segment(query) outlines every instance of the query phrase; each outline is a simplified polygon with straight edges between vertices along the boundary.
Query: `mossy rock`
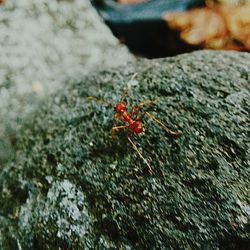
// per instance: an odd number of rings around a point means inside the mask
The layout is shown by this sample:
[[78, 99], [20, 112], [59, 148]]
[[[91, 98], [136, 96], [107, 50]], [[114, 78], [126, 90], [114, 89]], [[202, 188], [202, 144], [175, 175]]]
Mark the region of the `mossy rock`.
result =
[[[250, 55], [245, 53], [203, 51], [166, 59], [150, 60], [140, 60], [127, 66], [94, 73], [90, 76], [76, 82], [44, 103], [24, 124], [16, 143], [17, 147], [16, 159], [0, 173], [0, 210], [1, 214], [0, 245], [4, 249], [13, 249], [13, 245], [25, 249], [247, 249], [250, 244], [250, 219], [249, 116], [249, 107]], [[181, 136], [174, 138], [170, 136], [156, 123], [145, 117], [145, 134], [131, 137], [153, 169], [150, 175], [147, 166], [128, 142], [126, 130], [116, 134], [115, 143], [111, 139], [111, 130], [114, 110], [111, 104], [118, 102], [125, 88], [128, 88], [127, 104], [129, 110], [132, 104], [137, 104], [151, 100], [158, 100], [152, 105], [144, 105], [143, 110], [151, 113], [171, 128], [182, 132]], [[136, 73], [134, 81], [129, 80]]]
[[15, 134], [27, 114], [32, 110], [36, 109], [39, 104], [39, 101], [52, 93], [54, 93], [74, 79], [78, 79], [94, 69], [106, 67], [112, 67], [123, 64], [128, 61], [132, 61], [133, 57], [124, 46], [120, 45], [118, 40], [113, 37], [110, 30], [107, 28], [88, 0], [72, 1], [42, 0], [31, 1], [23, 0], [9, 0], [0, 6], [0, 60], [0, 164], [4, 164], [11, 156], [15, 142]]

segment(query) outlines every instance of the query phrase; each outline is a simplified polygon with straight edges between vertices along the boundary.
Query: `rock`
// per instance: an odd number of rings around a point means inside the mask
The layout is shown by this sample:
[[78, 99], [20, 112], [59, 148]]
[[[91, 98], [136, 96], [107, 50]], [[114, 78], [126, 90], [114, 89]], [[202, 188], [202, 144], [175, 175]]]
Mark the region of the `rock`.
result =
[[118, 41], [114, 38], [109, 30], [104, 24], [88, 0], [76, 1], [37, 0], [32, 2], [24, 0], [8, 0], [5, 4], [0, 7], [0, 97], [0, 163], [9, 159], [12, 146], [15, 139], [15, 132], [20, 126], [28, 113], [39, 106], [39, 101], [52, 93], [56, 92], [59, 88], [63, 88], [65, 80], [72, 79], [78, 79], [90, 71], [100, 67], [111, 67], [119, 65], [133, 59], [128, 50], [118, 44]]
[[[141, 60], [131, 63], [125, 68], [107, 69], [82, 78], [55, 95], [46, 102], [23, 124], [16, 141], [17, 151], [15, 160], [4, 168], [0, 175], [0, 249], [44, 249], [247, 249], [250, 244], [250, 224], [249, 107], [250, 55], [245, 53], [204, 51], [178, 56], [173, 58], [153, 60]], [[123, 91], [129, 85], [127, 100], [129, 111], [132, 103], [137, 104], [151, 100], [158, 100], [152, 105], [144, 105], [143, 110], [149, 112], [168, 125], [172, 130], [181, 131], [182, 135], [173, 139], [156, 123], [145, 116], [145, 135], [131, 137], [153, 169], [150, 176], [147, 166], [135, 151], [127, 140], [125, 131], [116, 134], [115, 143], [111, 141], [111, 128], [113, 124], [113, 108], [110, 104], [118, 102]], [[132, 82], [130, 80], [134, 73], [138, 73]]]

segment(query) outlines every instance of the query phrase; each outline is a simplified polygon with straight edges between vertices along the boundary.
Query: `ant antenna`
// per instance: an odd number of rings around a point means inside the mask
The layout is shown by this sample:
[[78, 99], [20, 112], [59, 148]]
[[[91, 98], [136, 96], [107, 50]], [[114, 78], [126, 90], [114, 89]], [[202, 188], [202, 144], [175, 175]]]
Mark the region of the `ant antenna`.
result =
[[104, 100], [94, 96], [88, 96], [87, 99], [89, 101], [95, 101], [97, 103], [106, 104], [114, 106], [114, 103]]
[[139, 74], [137, 72], [133, 74], [130, 80], [131, 81], [135, 79], [135, 77]]
[[128, 95], [128, 89], [130, 88], [130, 84], [128, 83], [131, 83], [136, 77], [138, 73], [134, 73], [129, 81], [128, 80], [127, 88], [124, 88], [123, 93], [121, 96], [120, 101], [120, 103], [123, 101], [124, 97]]
[[127, 138], [132, 145], [134, 149], [139, 155], [140, 157], [145, 163], [148, 167], [150, 175], [151, 173], [152, 175], [152, 171], [153, 172], [151, 167], [148, 162], [142, 155], [137, 147], [130, 138], [129, 136], [128, 138]]
[[122, 103], [126, 95], [127, 97], [128, 94], [128, 89], [124, 89], [120, 99], [120, 103]]

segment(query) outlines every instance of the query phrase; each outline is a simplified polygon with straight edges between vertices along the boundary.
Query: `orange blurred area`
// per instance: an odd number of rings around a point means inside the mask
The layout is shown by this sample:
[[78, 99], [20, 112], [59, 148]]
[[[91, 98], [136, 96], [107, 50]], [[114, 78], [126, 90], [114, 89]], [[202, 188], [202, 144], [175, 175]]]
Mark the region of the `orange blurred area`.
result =
[[180, 38], [190, 45], [200, 46], [205, 48], [214, 49], [226, 49], [244, 51], [250, 51], [250, 4], [238, 6], [214, 5], [208, 6], [201, 8], [199, 8], [184, 12], [178, 12], [166, 13], [163, 17], [167, 22], [169, 27], [180, 32]]
[[146, 1], [148, 0], [118, 0], [116, 1], [120, 4], [134, 4], [141, 3]]

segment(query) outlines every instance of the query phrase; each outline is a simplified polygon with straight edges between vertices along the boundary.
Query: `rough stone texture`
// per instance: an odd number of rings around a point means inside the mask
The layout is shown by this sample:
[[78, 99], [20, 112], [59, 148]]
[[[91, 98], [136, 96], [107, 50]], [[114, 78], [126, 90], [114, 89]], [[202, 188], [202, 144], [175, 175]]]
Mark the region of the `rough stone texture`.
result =
[[[249, 110], [250, 55], [245, 53], [217, 52], [202, 51], [167, 59], [153, 60], [141, 60], [124, 67], [100, 72], [79, 80], [54, 96], [26, 121], [16, 140], [16, 159], [0, 173], [0, 249], [7, 249], [119, 249], [248, 249], [250, 242], [250, 205]], [[126, 131], [117, 133], [115, 143], [111, 143], [111, 134], [113, 107], [108, 103], [117, 102], [125, 87], [129, 87], [127, 99], [128, 105], [158, 98], [155, 104], [142, 107], [175, 130], [183, 131], [179, 138], [172, 138], [159, 126], [149, 119], [145, 118], [145, 135], [132, 137], [153, 169], [152, 176], [148, 172], [147, 167], [126, 139]], [[128, 81], [134, 73], [138, 73], [134, 81]]]
[[39, 100], [56, 91], [59, 87], [63, 88], [65, 80], [72, 79], [77, 79], [92, 70], [105, 65], [106, 67], [119, 65], [133, 58], [124, 47], [119, 45], [117, 40], [113, 37], [110, 31], [105, 26], [96, 12], [91, 6], [88, 0], [70, 1], [42, 0], [31, 1], [25, 0], [8, 0], [5, 4], [0, 6], [0, 122], [0, 162], [8, 160], [10, 153], [10, 145], [13, 141], [13, 135], [21, 123], [27, 113], [36, 108]]

